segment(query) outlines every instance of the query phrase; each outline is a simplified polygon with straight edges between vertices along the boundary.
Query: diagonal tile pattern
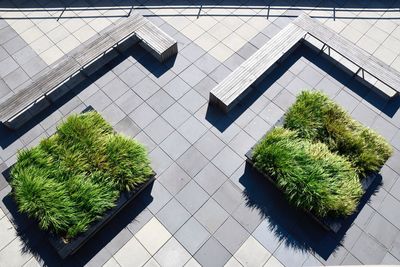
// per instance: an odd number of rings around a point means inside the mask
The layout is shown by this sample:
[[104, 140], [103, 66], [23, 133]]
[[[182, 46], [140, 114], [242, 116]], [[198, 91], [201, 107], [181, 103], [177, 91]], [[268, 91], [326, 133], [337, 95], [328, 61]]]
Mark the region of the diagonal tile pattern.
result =
[[[272, 2], [270, 8], [242, 3], [229, 7], [205, 6], [200, 9], [195, 5], [180, 6], [166, 5], [162, 8], [143, 1], [143, 5], [138, 10], [179, 41], [179, 53], [175, 61], [162, 64], [154, 63], [143, 48], [135, 46], [93, 75], [52, 109], [39, 116], [34, 125], [13, 140], [4, 143], [1, 131], [0, 166], [1, 172], [15, 162], [18, 149], [35, 145], [44, 137], [53, 133], [58, 122], [73, 112], [81, 112], [88, 104], [96, 108], [117, 130], [135, 138], [146, 145], [158, 176], [150, 191], [144, 193], [104, 230], [68, 261], [71, 265], [120, 266], [244, 266], [302, 266], [353, 264], [400, 264], [400, 226], [398, 222], [400, 202], [400, 153], [399, 149], [400, 113], [395, 103], [384, 100], [325, 60], [318, 60], [313, 52], [300, 47], [275, 71], [257, 85], [258, 94], [252, 94], [241, 102], [238, 109], [225, 116], [207, 105], [209, 91], [300, 12]], [[304, 240], [311, 237], [306, 225], [299, 222], [297, 228], [290, 222], [297, 218], [272, 191], [271, 203], [256, 203], [261, 197], [254, 191], [255, 177], [244, 163], [244, 154], [277, 120], [294, 100], [296, 94], [305, 87], [323, 90], [350, 112], [354, 118], [382, 133], [395, 146], [395, 154], [382, 169], [383, 185], [362, 210], [344, 237], [337, 251], [324, 255]], [[46, 9], [46, 4], [29, 12], [22, 9], [9, 12], [0, 12], [0, 69], [0, 98], [4, 99], [16, 92], [40, 71], [72, 49], [129, 12], [132, 7], [104, 1], [105, 8], [87, 8], [79, 10]], [[305, 11], [349, 39], [400, 71], [400, 26], [392, 10], [388, 5], [381, 12], [347, 11], [345, 0], [336, 10], [336, 20], [332, 20], [332, 11], [315, 6]], [[0, 265], [11, 266], [56, 264], [60, 261], [34, 226], [14, 220], [15, 214], [3, 200], [0, 204]], [[19, 223], [27, 229], [32, 253], [22, 249], [25, 243], [18, 235], [14, 225]], [[2, 201], [11, 189], [0, 173], [0, 194]], [[372, 14], [374, 19], [360, 19]]]

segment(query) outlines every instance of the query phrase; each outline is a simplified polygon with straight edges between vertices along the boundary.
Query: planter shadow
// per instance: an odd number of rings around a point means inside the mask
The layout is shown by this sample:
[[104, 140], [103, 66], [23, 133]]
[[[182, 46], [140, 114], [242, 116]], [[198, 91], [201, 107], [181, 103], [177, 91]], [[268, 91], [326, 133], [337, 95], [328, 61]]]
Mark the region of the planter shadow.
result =
[[132, 223], [139, 214], [141, 214], [152, 201], [151, 190], [154, 182], [151, 182], [133, 201], [128, 204], [95, 234], [74, 254], [63, 260], [57, 253], [53, 246], [49, 243], [50, 234], [40, 229], [35, 221], [20, 213], [17, 208], [16, 204], [9, 193], [2, 201], [8, 212], [7, 216], [16, 229], [17, 235], [21, 240], [23, 244], [21, 248], [21, 253], [31, 253], [42, 264], [48, 266], [83, 266], [92, 261], [96, 262], [98, 258], [106, 257], [109, 258], [109, 251], [105, 248], [107, 244], [131, 223]]
[[[361, 210], [369, 200], [371, 196], [377, 192], [382, 183], [382, 176], [378, 173], [372, 173], [363, 179], [361, 183], [364, 193], [361, 198], [355, 212], [351, 215], [346, 217], [332, 218], [319, 218], [310, 212], [300, 209], [289, 203], [282, 190], [277, 187], [274, 177], [272, 177], [259, 171], [253, 164], [252, 158], [254, 147], [261, 141], [259, 140], [245, 155], [246, 159], [245, 174], [238, 180], [245, 187], [244, 194], [247, 201], [247, 205], [258, 210], [262, 217], [267, 218], [271, 226], [271, 231], [275, 233], [279, 240], [283, 240], [287, 245], [305, 251], [312, 251], [317, 253], [325, 260], [339, 247], [346, 233], [358, 215]], [[282, 116], [273, 126], [271, 130], [276, 127], [283, 126], [285, 116]]]
[[377, 190], [381, 184], [382, 179], [380, 175], [375, 179], [360, 201], [356, 212], [344, 220], [340, 228], [336, 233], [332, 231], [328, 231], [306, 212], [295, 207], [288, 202], [282, 191], [278, 189], [275, 185], [246, 161], [245, 173], [240, 177], [239, 181], [244, 187], [243, 193], [248, 207], [258, 210], [259, 214], [269, 222], [270, 229], [278, 239], [283, 241], [287, 246], [304, 251], [314, 252], [321, 256], [323, 259], [327, 259], [341, 244], [342, 239], [344, 238], [347, 231], [363, 207]]
[[[18, 236], [23, 242], [22, 253], [28, 252], [32, 254], [47, 265], [66, 266], [83, 266], [100, 253], [106, 253], [104, 247], [121, 231], [129, 224], [152, 202], [151, 189], [155, 180], [156, 174], [153, 170], [153, 173], [148, 180], [129, 192], [125, 191], [121, 192], [119, 197], [116, 201], [114, 207], [106, 211], [101, 218], [95, 221], [89, 226], [87, 230], [65, 244], [62, 237], [40, 229], [36, 220], [31, 219], [25, 214], [19, 212], [17, 205], [12, 196], [12, 192], [9, 192], [3, 199], [3, 203], [4, 210], [16, 230]], [[13, 166], [11, 166], [1, 173], [5, 180], [9, 183], [11, 179], [10, 173]], [[88, 106], [80, 114], [92, 111], [96, 111], [92, 106]]]
[[155, 180], [155, 172], [150, 179], [130, 192], [125, 191], [121, 193], [115, 204], [115, 207], [110, 209], [103, 214], [102, 218], [92, 223], [86, 231], [80, 234], [75, 238], [66, 243], [63, 238], [58, 235], [50, 235], [49, 238], [50, 243], [56, 250], [61, 257], [65, 258], [75, 253], [87, 242], [110, 221], [126, 206], [130, 203], [150, 184]]

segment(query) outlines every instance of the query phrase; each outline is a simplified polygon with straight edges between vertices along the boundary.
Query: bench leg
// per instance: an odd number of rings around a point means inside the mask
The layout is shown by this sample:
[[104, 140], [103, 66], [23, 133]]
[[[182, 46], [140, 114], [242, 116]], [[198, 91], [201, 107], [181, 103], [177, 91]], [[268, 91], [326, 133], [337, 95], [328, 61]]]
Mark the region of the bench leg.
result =
[[229, 112], [229, 107], [226, 105], [221, 101], [211, 92], [210, 91], [209, 100], [209, 104], [216, 106], [218, 106], [225, 114]]
[[177, 44], [176, 42], [173, 44], [166, 50], [161, 53], [160, 53], [155, 50], [148, 44], [142, 41], [142, 42], [139, 43], [141, 46], [142, 47], [151, 54], [161, 63], [165, 62], [167, 59], [177, 54], [178, 50]]
[[12, 130], [17, 130], [32, 118], [32, 115], [29, 113], [31, 112], [25, 111], [27, 112], [23, 112], [12, 118], [8, 120], [3, 123], [6, 127]]
[[161, 62], [164, 62], [171, 57], [175, 56], [178, 52], [178, 46], [177, 42], [173, 44], [168, 50], [163, 53], [161, 60]]
[[53, 103], [60, 99], [63, 96], [71, 90], [71, 88], [65, 84], [62, 85], [49, 92], [45, 95], [48, 100]]
[[118, 45], [116, 48], [118, 51], [118, 52], [122, 53], [126, 51], [127, 50], [132, 47], [140, 41], [140, 40], [137, 36], [133, 35], [124, 41], [119, 44]]
[[15, 130], [19, 129], [21, 127], [36, 115], [50, 106], [50, 102], [43, 96], [41, 98], [36, 101], [35, 102], [35, 103], [29, 106], [19, 113], [13, 117], [4, 122], [4, 125], [9, 128]]
[[353, 77], [357, 76], [358, 74], [361, 70], [361, 68], [360, 68], [354, 73]]
[[209, 103], [212, 104], [217, 104], [219, 101], [217, 97], [211, 92], [209, 94]]

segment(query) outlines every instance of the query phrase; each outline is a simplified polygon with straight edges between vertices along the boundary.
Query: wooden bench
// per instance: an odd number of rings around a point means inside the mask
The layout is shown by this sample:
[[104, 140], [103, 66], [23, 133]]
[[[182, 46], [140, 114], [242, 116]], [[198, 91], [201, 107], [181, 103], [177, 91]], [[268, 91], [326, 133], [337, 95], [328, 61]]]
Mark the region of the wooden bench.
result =
[[256, 80], [261, 79], [281, 60], [293, 49], [299, 44], [299, 41], [303, 39], [306, 32], [300, 28], [292, 24], [290, 24], [277, 34], [244, 62], [215, 87], [210, 91], [210, 102], [218, 104], [222, 108], [224, 112], [227, 112], [241, 100], [251, 90], [251, 86]]
[[[376, 89], [378, 93], [385, 97], [392, 98], [397, 95], [400, 89], [400, 73], [382, 61], [370, 54], [353, 43], [319, 22], [303, 14], [292, 23], [307, 31], [307, 35], [305, 36], [305, 40], [310, 41], [310, 37], [318, 42], [323, 46], [318, 46], [318, 44], [311, 39], [311, 44], [316, 48], [326, 53], [336, 59], [353, 74], [369, 84], [372, 89]], [[335, 54], [341, 58], [335, 57]], [[305, 43], [310, 44], [310, 42]]]
[[121, 52], [137, 42], [161, 62], [162, 62], [177, 53], [177, 42], [148, 20], [139, 14], [135, 14], [127, 19], [118, 22], [106, 28], [102, 32], [88, 40], [51, 65], [49, 69], [39, 74], [33, 81], [33, 82], [0, 104], [0, 120], [3, 124], [12, 129], [17, 129], [73, 88], [75, 86], [107, 63]]
[[[300, 44], [304, 42], [323, 52], [328, 51], [328, 55], [331, 55], [331, 49], [340, 56], [340, 63], [345, 67], [347, 62], [355, 66], [353, 75], [365, 81], [381, 94], [386, 97], [391, 98], [397, 95], [400, 89], [400, 73], [393, 69], [383, 62], [336, 33], [319, 22], [303, 14], [283, 29], [229, 75], [224, 80], [211, 90], [209, 102], [219, 106], [224, 112], [228, 112], [244, 97], [248, 94], [251, 89], [253, 84], [262, 79], [281, 61], [295, 48]], [[319, 49], [317, 42], [322, 45]]]

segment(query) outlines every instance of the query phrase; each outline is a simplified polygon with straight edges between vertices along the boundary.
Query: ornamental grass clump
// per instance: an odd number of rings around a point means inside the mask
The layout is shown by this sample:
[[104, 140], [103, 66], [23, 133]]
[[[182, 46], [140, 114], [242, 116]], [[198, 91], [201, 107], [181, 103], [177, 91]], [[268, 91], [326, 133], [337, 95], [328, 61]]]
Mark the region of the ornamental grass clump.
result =
[[114, 206], [121, 192], [125, 190], [132, 190], [149, 179], [153, 173], [145, 148], [133, 139], [114, 133], [112, 128], [97, 112], [88, 112], [83, 114], [70, 116], [57, 129], [56, 134], [44, 140], [36, 147], [18, 152], [17, 162], [13, 167], [11, 173], [11, 183], [13, 195], [18, 205], [20, 211], [27, 214], [38, 221], [41, 228], [60, 235], [68, 240], [87, 230], [90, 224], [102, 217], [106, 211]]
[[350, 160], [359, 175], [364, 176], [370, 172], [376, 172], [380, 169], [393, 152], [392, 148], [385, 139], [374, 131], [354, 120], [347, 112], [321, 92], [313, 91], [303, 91], [297, 98], [296, 102], [292, 106], [287, 113], [285, 118], [284, 127], [289, 129], [296, 130], [299, 137], [305, 138], [313, 142], [320, 142], [325, 143], [332, 152], [336, 152]]
[[279, 127], [277, 127], [266, 135], [260, 143], [255, 148], [253, 152], [253, 161], [256, 168], [262, 172], [267, 174], [275, 178], [277, 186], [282, 190], [291, 203], [298, 207], [311, 212], [320, 217], [349, 215], [355, 211], [359, 200], [363, 192], [357, 174], [349, 161], [339, 155], [331, 152], [325, 144], [318, 142], [311, 142], [308, 140], [299, 138], [297, 132]]

